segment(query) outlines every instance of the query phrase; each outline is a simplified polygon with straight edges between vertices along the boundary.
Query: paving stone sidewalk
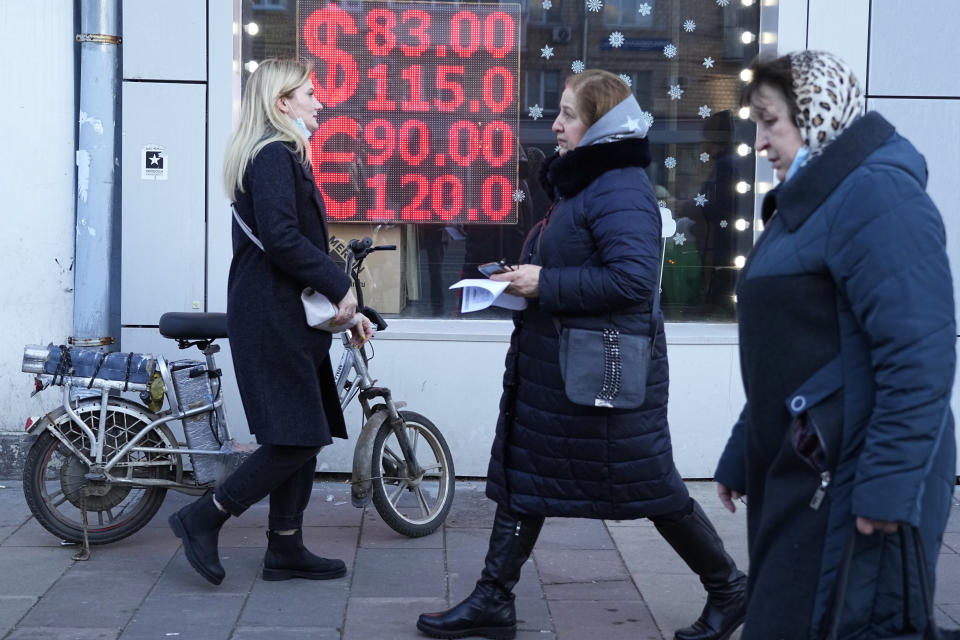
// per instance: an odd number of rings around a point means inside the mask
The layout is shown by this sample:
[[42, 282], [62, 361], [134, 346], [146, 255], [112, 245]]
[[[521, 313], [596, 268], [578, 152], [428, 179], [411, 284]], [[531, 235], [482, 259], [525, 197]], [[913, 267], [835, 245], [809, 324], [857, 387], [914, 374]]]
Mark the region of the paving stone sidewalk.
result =
[[[256, 505], [240, 518], [230, 520], [221, 535], [221, 555], [228, 576], [218, 588], [203, 581], [188, 565], [179, 542], [166, 527], [167, 515], [191, 499], [171, 491], [161, 511], [143, 531], [121, 542], [94, 548], [90, 561], [72, 561], [76, 546], [63, 546], [29, 515], [19, 482], [0, 481], [0, 639], [110, 640], [119, 639], [227, 640], [398, 640], [423, 638], [414, 627], [419, 612], [443, 609], [465, 597], [478, 577], [486, 547], [494, 506], [483, 496], [483, 482], [458, 481], [454, 506], [444, 526], [431, 536], [412, 540], [396, 534], [383, 523], [372, 507], [362, 511], [350, 505], [348, 485], [331, 481], [317, 481], [304, 529], [305, 541], [317, 553], [346, 560], [348, 576], [330, 581], [264, 582], [259, 576], [265, 545], [266, 503]], [[516, 591], [521, 640], [662, 640], [695, 618], [706, 599], [698, 582], [647, 521], [607, 522], [573, 519], [549, 519]], [[938, 568], [936, 601], [941, 626], [960, 625], [960, 501], [956, 501]], [[691, 491], [712, 518], [737, 562], [747, 566], [744, 509], [732, 515], [720, 509], [711, 483], [689, 483]]]

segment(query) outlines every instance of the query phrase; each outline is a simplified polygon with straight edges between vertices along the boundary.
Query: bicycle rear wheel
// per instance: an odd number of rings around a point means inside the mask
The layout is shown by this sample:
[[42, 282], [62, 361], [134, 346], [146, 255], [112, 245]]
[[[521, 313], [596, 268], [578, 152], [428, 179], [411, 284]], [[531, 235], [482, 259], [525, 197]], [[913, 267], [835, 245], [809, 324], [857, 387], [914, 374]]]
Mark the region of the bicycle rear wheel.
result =
[[452, 504], [454, 494], [455, 478], [452, 456], [443, 436], [437, 427], [422, 415], [408, 411], [400, 411], [404, 424], [403, 428], [420, 469], [419, 475], [412, 474], [396, 434], [388, 422], [384, 422], [377, 434], [374, 445], [372, 492], [373, 503], [383, 520], [394, 530], [409, 537], [420, 537], [432, 533], [443, 523]]
[[[87, 511], [89, 540], [91, 545], [107, 544], [128, 537], [145, 526], [160, 508], [166, 493], [166, 488], [154, 486], [138, 486], [134, 483], [140, 478], [156, 478], [173, 479], [177, 476], [176, 440], [164, 425], [148, 433], [140, 442], [140, 446], [171, 449], [171, 454], [129, 452], [114, 469], [121, 476], [135, 484], [119, 484], [89, 479], [86, 475], [91, 469], [48, 430], [44, 430], [28, 452], [23, 471], [23, 489], [28, 506], [40, 525], [56, 536], [69, 542], [82, 543], [82, 511]], [[104, 453], [106, 459], [116, 453], [154, 417], [137, 406], [122, 400], [113, 399], [106, 413]], [[50, 416], [54, 427], [80, 451], [89, 452], [90, 442], [62, 408]], [[96, 434], [100, 428], [101, 406], [99, 399], [81, 402], [76, 411], [81, 420]]]

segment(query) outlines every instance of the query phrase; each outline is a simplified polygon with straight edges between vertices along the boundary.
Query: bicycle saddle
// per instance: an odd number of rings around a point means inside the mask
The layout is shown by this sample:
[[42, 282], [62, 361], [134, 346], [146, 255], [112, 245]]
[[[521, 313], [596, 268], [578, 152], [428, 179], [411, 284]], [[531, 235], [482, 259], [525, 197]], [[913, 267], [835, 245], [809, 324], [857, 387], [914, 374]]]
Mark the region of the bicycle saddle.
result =
[[194, 339], [211, 340], [227, 337], [226, 314], [222, 313], [167, 312], [162, 315], [159, 322], [159, 331], [163, 336], [174, 339]]

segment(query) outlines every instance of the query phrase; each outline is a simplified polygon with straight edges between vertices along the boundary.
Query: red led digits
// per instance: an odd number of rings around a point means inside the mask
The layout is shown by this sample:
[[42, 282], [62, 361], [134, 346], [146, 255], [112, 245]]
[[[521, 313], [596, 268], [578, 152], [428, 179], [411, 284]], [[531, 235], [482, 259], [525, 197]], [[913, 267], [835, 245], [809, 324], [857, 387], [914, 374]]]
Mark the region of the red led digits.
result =
[[495, 121], [486, 125], [483, 129], [481, 146], [485, 160], [495, 167], [500, 168], [513, 157], [514, 147], [513, 129], [505, 122]]
[[[475, 161], [480, 152], [480, 139], [478, 127], [473, 122], [461, 120], [454, 123], [450, 128], [448, 138], [448, 151], [451, 159], [460, 167], [468, 167]], [[466, 149], [465, 153], [460, 152], [464, 147], [464, 142]]]
[[[431, 194], [431, 204], [434, 210], [443, 221], [451, 221], [460, 215], [463, 205], [463, 185], [457, 177], [449, 174], [445, 174], [438, 177], [433, 184]], [[447, 204], [449, 197], [449, 206]]]
[[399, 149], [401, 158], [408, 164], [412, 166], [419, 166], [430, 153], [430, 131], [425, 123], [415, 120], [408, 120], [402, 124], [399, 133]]
[[[482, 85], [484, 104], [496, 114], [502, 113], [513, 103], [514, 93], [514, 77], [510, 71], [502, 67], [494, 67], [485, 72]], [[499, 92], [499, 98], [495, 95]]]
[[[499, 59], [504, 57], [514, 49], [515, 24], [512, 18], [504, 12], [497, 11], [485, 17], [484, 26], [484, 47], [495, 58]], [[496, 45], [497, 35], [502, 40], [502, 44]]]
[[385, 164], [393, 153], [395, 146], [395, 131], [392, 123], [384, 119], [374, 119], [364, 129], [364, 140], [374, 153], [366, 152], [366, 164], [377, 166]]
[[368, 209], [366, 213], [369, 220], [380, 221], [389, 221], [395, 219], [395, 211], [386, 208], [386, 175], [381, 173], [367, 179], [366, 184], [368, 188], [373, 191], [373, 197], [374, 209]]
[[356, 60], [348, 53], [338, 48], [338, 33], [353, 35], [357, 34], [357, 28], [351, 16], [334, 4], [310, 14], [303, 27], [303, 38], [308, 50], [320, 62], [317, 66], [325, 69], [324, 82], [319, 82], [312, 71], [311, 76], [319, 100], [328, 106], [336, 106], [349, 99], [355, 92], [358, 82], [358, 72]]
[[[512, 190], [512, 183], [505, 177], [501, 175], [492, 175], [483, 182], [481, 189], [481, 205], [483, 213], [494, 221], [503, 220], [513, 209], [513, 204], [511, 196]], [[499, 206], [494, 205], [495, 197]]]
[[463, 102], [464, 96], [462, 84], [451, 76], [455, 75], [463, 77], [465, 71], [463, 65], [438, 65], [436, 68], [436, 81], [438, 93], [443, 96], [443, 92], [450, 92], [452, 99], [448, 101], [439, 98], [435, 99], [434, 103], [440, 111], [447, 112], [452, 112], [459, 108]]
[[[479, 48], [481, 41], [481, 33], [482, 27], [477, 17], [473, 12], [467, 11], [461, 11], [453, 16], [450, 23], [450, 46], [460, 57], [469, 57]], [[465, 29], [468, 40], [466, 44], [462, 42]]]
[[425, 176], [418, 174], [404, 174], [400, 182], [402, 188], [412, 185], [415, 187], [413, 193], [411, 201], [401, 209], [401, 219], [405, 221], [418, 222], [426, 222], [431, 220], [431, 210], [423, 208], [423, 204], [430, 192], [430, 184], [428, 180]]
[[430, 47], [430, 40], [428, 30], [431, 23], [430, 14], [425, 11], [415, 9], [413, 10], [407, 10], [402, 13], [402, 24], [409, 27], [408, 35], [416, 39], [416, 45], [411, 45], [404, 43], [400, 43], [400, 48], [404, 55], [409, 56], [419, 56]]
[[516, 224], [518, 209], [513, 196], [518, 187], [519, 37], [520, 9], [518, 5], [428, 3], [422, 0], [393, 3], [386, 0], [366, 0], [362, 3], [331, 4], [329, 0], [298, 0], [300, 26], [299, 58], [312, 63], [318, 98], [331, 109], [320, 114], [325, 118], [311, 142], [314, 171], [331, 220], [422, 223]]
[[366, 24], [368, 28], [366, 39], [367, 49], [375, 56], [387, 56], [396, 45], [397, 39], [393, 30], [396, 25], [396, 15], [391, 11], [380, 9], [373, 9], [366, 15]]
[[403, 79], [407, 81], [409, 88], [409, 98], [401, 103], [401, 110], [405, 111], [424, 112], [429, 111], [430, 105], [422, 99], [422, 69], [421, 65], [413, 65], [402, 70], [401, 75]]

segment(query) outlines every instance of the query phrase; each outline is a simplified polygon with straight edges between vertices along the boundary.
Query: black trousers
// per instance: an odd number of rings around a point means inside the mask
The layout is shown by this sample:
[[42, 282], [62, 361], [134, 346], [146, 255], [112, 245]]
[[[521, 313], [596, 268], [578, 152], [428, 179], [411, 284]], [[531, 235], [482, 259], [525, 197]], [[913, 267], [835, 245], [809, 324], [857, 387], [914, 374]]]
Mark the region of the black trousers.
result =
[[272, 531], [302, 528], [303, 516], [311, 495], [319, 447], [304, 447], [263, 444], [248, 459], [215, 490], [216, 499], [232, 516], [239, 516], [248, 508], [268, 495], [270, 496], [268, 527]]

